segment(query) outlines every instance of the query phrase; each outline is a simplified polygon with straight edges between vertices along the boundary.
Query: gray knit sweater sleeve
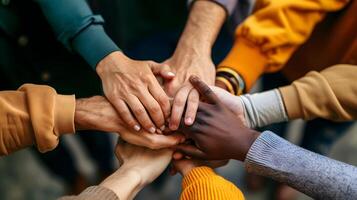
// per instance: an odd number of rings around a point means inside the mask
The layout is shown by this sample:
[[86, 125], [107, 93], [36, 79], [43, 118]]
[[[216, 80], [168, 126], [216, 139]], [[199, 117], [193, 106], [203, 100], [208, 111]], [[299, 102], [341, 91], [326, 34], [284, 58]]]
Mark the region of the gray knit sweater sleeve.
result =
[[98, 186], [91, 186], [93, 187], [89, 187], [80, 194], [77, 196], [68, 196], [57, 199], [59, 200], [119, 200], [119, 197], [112, 191], [111, 190], [104, 187]]
[[244, 162], [247, 170], [249, 172], [271, 178], [277, 181], [285, 183], [298, 190], [316, 199], [326, 199], [342, 200], [357, 199], [357, 167], [343, 163], [309, 151], [292, 144], [269, 131], [265, 131], [259, 136], [250, 149]]

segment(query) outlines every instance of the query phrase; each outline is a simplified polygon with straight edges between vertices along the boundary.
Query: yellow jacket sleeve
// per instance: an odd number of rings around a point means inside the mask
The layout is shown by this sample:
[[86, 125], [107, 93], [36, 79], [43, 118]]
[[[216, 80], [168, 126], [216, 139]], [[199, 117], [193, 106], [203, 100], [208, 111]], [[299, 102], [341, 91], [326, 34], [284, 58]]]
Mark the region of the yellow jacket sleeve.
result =
[[211, 168], [207, 167], [197, 167], [190, 171], [183, 179], [182, 185], [183, 191], [181, 195], [180, 200], [244, 200], [244, 197], [241, 191], [233, 184], [222, 177], [217, 175]]
[[309, 38], [316, 24], [322, 20], [327, 12], [337, 11], [345, 6], [349, 0], [261, 0], [257, 2], [256, 11], [249, 17], [237, 28], [235, 42], [230, 52], [218, 67], [228, 67], [237, 71], [242, 77], [246, 84], [246, 88], [248, 91], [260, 75], [266, 72], [273, 72], [282, 68], [296, 49]]
[[357, 66], [349, 65], [337, 65], [332, 67], [331, 67], [324, 70], [319, 73], [314, 71], [309, 73], [304, 77], [293, 82], [291, 85], [280, 88], [279, 87], [289, 119], [303, 118], [307, 120], [319, 117], [332, 120], [340, 121], [353, 120], [357, 120], [357, 86], [356, 82], [357, 78]]
[[16, 91], [0, 91], [0, 155], [7, 155], [17, 150], [36, 144], [39, 151], [44, 152], [54, 149], [57, 145], [59, 136], [65, 133], [75, 133], [74, 124], [75, 98], [70, 95], [57, 95], [56, 91], [52, 88], [47, 86], [42, 86], [29, 84], [25, 84]]

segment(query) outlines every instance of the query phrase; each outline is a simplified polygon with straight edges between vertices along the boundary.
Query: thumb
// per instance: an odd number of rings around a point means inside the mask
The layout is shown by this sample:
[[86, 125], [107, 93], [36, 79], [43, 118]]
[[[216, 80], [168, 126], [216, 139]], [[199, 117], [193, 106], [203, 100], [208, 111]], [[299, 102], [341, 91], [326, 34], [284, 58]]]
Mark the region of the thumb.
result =
[[156, 63], [151, 65], [151, 69], [154, 75], [156, 76], [160, 76], [167, 81], [167, 80], [171, 80], [175, 77], [175, 73], [171, 70], [170, 66], [166, 64], [156, 64]]

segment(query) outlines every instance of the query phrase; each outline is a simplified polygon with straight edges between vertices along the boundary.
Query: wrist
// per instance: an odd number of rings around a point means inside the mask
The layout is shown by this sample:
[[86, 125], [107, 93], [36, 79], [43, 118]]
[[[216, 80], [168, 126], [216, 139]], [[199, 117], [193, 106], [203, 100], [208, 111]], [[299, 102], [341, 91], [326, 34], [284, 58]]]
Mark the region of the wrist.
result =
[[180, 40], [174, 53], [175, 57], [184, 57], [182, 56], [198, 58], [202, 57], [206, 57], [210, 58], [211, 57], [211, 53], [212, 45], [207, 41], [202, 41], [196, 40], [198, 39], [193, 36], [189, 36], [187, 37], [183, 36]]
[[241, 152], [234, 158], [237, 160], [244, 161], [250, 149], [256, 140], [260, 135], [261, 133], [252, 129], [246, 128], [246, 130], [244, 134], [246, 135], [245, 140], [246, 141], [241, 144], [241, 151], [235, 151], [237, 152]]
[[100, 77], [107, 72], [113, 70], [113, 68], [117, 68], [118, 64], [125, 62], [126, 63], [131, 59], [124, 55], [121, 51], [116, 51], [111, 53], [105, 57], [97, 64], [96, 71], [97, 73]]
[[75, 102], [75, 109], [74, 120], [75, 130], [85, 130], [85, 126], [84, 126], [82, 118], [83, 118], [84, 115], [85, 117], [85, 113], [83, 113], [84, 109], [83, 108], [83, 99], [76, 99]]
[[109, 189], [113, 191], [119, 198], [120, 199], [133, 199], [136, 195], [144, 186], [142, 183], [142, 180], [140, 174], [135, 171], [122, 166], [115, 172], [101, 183], [100, 185]]

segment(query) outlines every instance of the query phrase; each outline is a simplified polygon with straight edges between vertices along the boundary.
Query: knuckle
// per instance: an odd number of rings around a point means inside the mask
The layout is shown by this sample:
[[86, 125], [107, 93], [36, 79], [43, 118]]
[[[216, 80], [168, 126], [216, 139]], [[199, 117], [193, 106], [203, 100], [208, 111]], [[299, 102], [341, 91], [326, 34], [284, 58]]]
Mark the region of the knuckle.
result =
[[151, 138], [150, 136], [149, 141], [148, 147], [151, 149], [158, 149], [159, 147], [159, 146], [156, 139], [152, 137]]
[[186, 102], [186, 100], [182, 98], [177, 98], [174, 102], [174, 104], [178, 107], [184, 107]]
[[148, 109], [151, 113], [152, 114], [156, 116], [159, 115], [160, 111], [161, 113], [161, 108], [157, 105], [150, 105]]
[[127, 123], [130, 127], [134, 127], [136, 124], [135, 120], [131, 119], [129, 119], [128, 118]]
[[161, 106], [165, 107], [169, 105], [169, 99], [167, 95], [162, 95], [164, 94], [160, 95], [158, 98], [158, 101]]
[[135, 108], [134, 110], [133, 108], [133, 113], [137, 116], [141, 116], [145, 114], [145, 113], [144, 109], [139, 108]]

